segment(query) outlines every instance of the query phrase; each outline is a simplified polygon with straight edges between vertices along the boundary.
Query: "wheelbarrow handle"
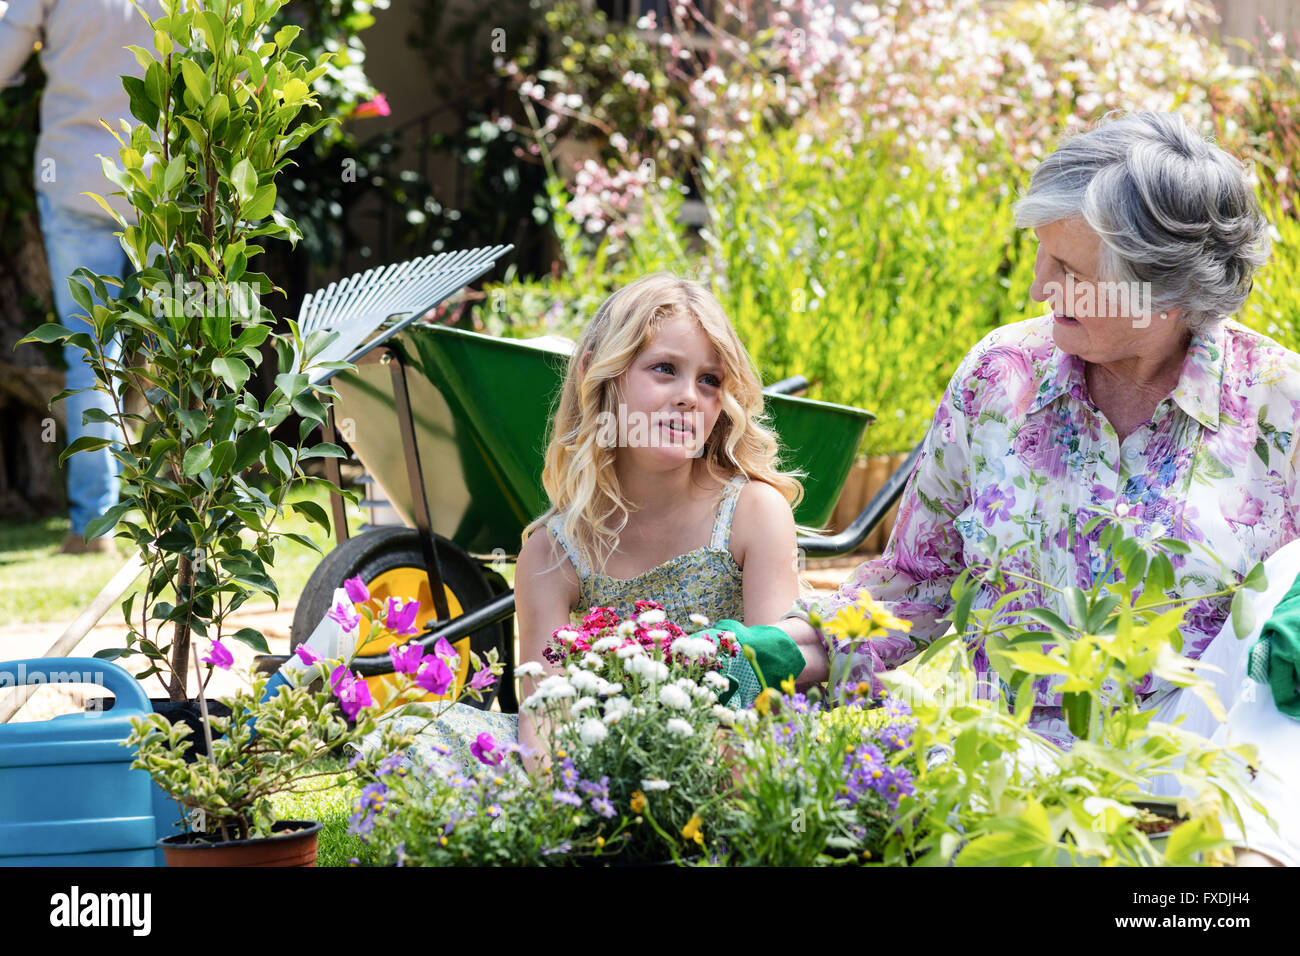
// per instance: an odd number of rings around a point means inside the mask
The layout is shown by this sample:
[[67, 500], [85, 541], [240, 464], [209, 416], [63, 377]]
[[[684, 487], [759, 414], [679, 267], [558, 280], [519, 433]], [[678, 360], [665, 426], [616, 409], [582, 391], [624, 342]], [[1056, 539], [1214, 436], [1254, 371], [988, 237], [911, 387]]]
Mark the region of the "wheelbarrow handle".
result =
[[800, 395], [810, 387], [810, 381], [804, 375], [796, 375], [773, 383], [762, 390], [767, 394], [792, 395]]
[[860, 514], [841, 532], [835, 535], [800, 536], [797, 545], [806, 557], [833, 557], [849, 553], [856, 549], [883, 519], [891, 507], [900, 499], [908, 481], [921, 456], [924, 440], [914, 448], [905, 461], [889, 478]]

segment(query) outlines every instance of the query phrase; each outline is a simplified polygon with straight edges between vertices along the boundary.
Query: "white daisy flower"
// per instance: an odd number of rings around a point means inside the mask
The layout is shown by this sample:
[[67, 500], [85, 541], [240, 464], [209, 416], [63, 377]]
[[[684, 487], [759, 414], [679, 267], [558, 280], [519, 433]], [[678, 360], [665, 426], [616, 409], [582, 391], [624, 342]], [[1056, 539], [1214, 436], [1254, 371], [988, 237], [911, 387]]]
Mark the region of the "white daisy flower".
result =
[[688, 721], [678, 718], [670, 718], [665, 725], [668, 732], [677, 736], [688, 737], [694, 735], [694, 729]]
[[618, 658], [625, 660], [636, 657], [645, 655], [645, 650], [640, 644], [634, 643], [620, 648], [616, 653]]
[[666, 638], [671, 634], [668, 630], [661, 628], [652, 628], [647, 630], [647, 636], [656, 641], [661, 641]]
[[631, 637], [635, 634], [636, 628], [636, 622], [630, 619], [622, 622], [616, 627], [616, 634], [623, 638]]
[[575, 701], [570, 707], [570, 713], [575, 715], [585, 710], [598, 705], [598, 700], [594, 697], [588, 696], [584, 696]]
[[621, 697], [612, 697], [605, 701], [605, 708], [604, 722], [607, 724], [613, 724], [628, 714], [632, 708], [631, 702], [627, 698]]
[[691, 613], [689, 617], [690, 622], [701, 628], [707, 628], [711, 622], [706, 616], [696, 613]]
[[608, 683], [610, 682], [603, 682], [598, 691], [601, 696], [610, 697], [620, 694], [624, 690], [624, 685], [620, 682]]
[[666, 620], [666, 613], [660, 609], [651, 609], [641, 613], [636, 617], [636, 621], [644, 626], [662, 623]]
[[716, 656], [716, 646], [706, 638], [688, 637], [679, 638], [672, 642], [671, 649], [674, 654], [692, 659]]
[[573, 687], [580, 693], [584, 695], [598, 693], [600, 684], [603, 679], [589, 671], [575, 668], [575, 672], [571, 674], [569, 680]]
[[560, 698], [577, 696], [577, 691], [567, 678], [561, 675], [553, 675], [546, 678], [538, 685], [537, 694], [546, 699]]
[[665, 780], [654, 778], [656, 779], [643, 779], [640, 781], [642, 790], [646, 792], [667, 791], [671, 786], [671, 782]]
[[542, 665], [535, 661], [527, 661], [516, 666], [515, 671], [516, 677], [536, 677], [540, 676], [544, 673], [544, 669]]
[[593, 746], [605, 740], [608, 735], [607, 727], [598, 719], [588, 719], [583, 722], [579, 732], [580, 739], [586, 746]]
[[602, 653], [617, 648], [622, 642], [622, 638], [615, 636], [607, 636], [596, 641], [592, 646], [592, 650], [597, 653]]
[[566, 644], [571, 643], [580, 636], [579, 632], [566, 628], [555, 631], [555, 637], [562, 642]]
[[681, 688], [674, 685], [665, 685], [659, 689], [659, 700], [663, 705], [674, 709], [683, 710], [689, 709], [691, 705], [691, 699], [689, 694]]
[[735, 723], [736, 713], [730, 709], [720, 704], [715, 704], [712, 709], [713, 716], [724, 726], [730, 727]]
[[705, 705], [713, 704], [717, 699], [717, 695], [707, 688], [697, 686], [691, 693], [695, 700]]
[[638, 676], [655, 683], [666, 680], [669, 675], [669, 670], [663, 662], [651, 659], [643, 654], [629, 659], [626, 664], [629, 673]]
[[589, 652], [584, 655], [581, 661], [582, 666], [592, 670], [599, 670], [603, 668], [604, 660], [596, 653]]
[[703, 680], [704, 684], [716, 690], [724, 690], [728, 688], [729, 684], [726, 678], [720, 672], [710, 671], [704, 675]]

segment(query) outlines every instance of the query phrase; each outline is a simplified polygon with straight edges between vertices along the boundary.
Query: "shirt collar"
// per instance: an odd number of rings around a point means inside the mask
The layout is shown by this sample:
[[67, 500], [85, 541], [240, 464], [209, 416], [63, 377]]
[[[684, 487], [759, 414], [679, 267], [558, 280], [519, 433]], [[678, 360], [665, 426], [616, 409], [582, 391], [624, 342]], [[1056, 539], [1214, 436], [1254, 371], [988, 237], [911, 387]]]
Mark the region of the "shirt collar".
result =
[[[1227, 338], [1223, 322], [1217, 322], [1208, 328], [1193, 332], [1178, 382], [1172, 395], [1173, 401], [1189, 416], [1208, 429], [1217, 431], [1219, 422], [1220, 396]], [[1036, 395], [1027, 412], [1032, 414], [1047, 406], [1063, 395], [1069, 394], [1081, 401], [1085, 398], [1084, 362], [1078, 357], [1053, 346], [1051, 358], [1040, 381]]]

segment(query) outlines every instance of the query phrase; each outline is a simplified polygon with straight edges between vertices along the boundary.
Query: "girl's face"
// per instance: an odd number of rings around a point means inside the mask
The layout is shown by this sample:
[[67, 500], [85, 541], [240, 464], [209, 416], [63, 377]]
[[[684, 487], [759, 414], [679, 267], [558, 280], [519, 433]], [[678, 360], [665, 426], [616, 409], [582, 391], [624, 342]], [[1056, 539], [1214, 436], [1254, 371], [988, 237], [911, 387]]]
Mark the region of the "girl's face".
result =
[[642, 463], [678, 464], [700, 456], [721, 412], [722, 389], [724, 373], [722, 362], [703, 329], [690, 317], [678, 316], [665, 320], [620, 378], [621, 405], [617, 411], [619, 447], [634, 455]]

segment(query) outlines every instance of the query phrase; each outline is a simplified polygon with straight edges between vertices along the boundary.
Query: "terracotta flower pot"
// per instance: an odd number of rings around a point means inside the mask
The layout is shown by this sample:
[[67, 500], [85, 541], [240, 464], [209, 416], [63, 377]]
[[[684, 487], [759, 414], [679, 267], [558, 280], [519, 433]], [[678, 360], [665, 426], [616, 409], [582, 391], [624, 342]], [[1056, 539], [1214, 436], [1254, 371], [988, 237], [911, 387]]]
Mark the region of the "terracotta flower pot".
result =
[[191, 833], [173, 835], [158, 841], [169, 868], [178, 867], [312, 867], [316, 865], [318, 835], [324, 825], [313, 821], [279, 821], [272, 826], [277, 835], [265, 838], [219, 842], [203, 842], [203, 835]]

